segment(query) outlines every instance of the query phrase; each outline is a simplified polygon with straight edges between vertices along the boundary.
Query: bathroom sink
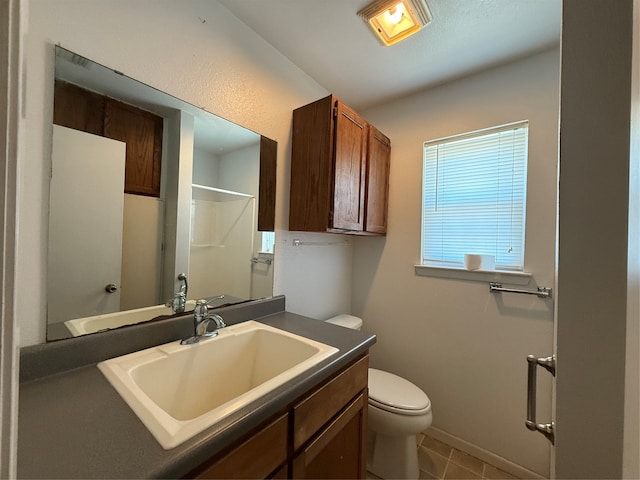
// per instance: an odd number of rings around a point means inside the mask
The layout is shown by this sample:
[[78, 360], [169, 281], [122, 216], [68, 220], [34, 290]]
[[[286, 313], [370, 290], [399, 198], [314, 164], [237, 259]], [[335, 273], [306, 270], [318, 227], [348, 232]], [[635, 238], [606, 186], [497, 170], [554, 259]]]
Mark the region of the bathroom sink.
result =
[[99, 363], [98, 367], [113, 386], [164, 448], [171, 449], [240, 409], [245, 407], [338, 351], [336, 348], [254, 321], [248, 321], [218, 330], [218, 336], [192, 345], [181, 345], [178, 341], [136, 352]]
[[[63, 322], [73, 336], [78, 336], [105, 330], [138, 323], [149, 320], [162, 315], [171, 315], [174, 313], [171, 308], [164, 305], [154, 306], [112, 313], [74, 319]], [[193, 310], [195, 304], [195, 300], [187, 300], [185, 310]]]

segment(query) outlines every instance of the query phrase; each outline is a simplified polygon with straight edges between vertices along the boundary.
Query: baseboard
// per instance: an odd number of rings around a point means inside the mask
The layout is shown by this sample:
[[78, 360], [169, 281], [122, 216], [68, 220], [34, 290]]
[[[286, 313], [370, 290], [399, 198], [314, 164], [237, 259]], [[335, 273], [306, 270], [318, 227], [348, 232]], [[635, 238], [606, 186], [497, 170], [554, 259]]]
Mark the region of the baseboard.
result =
[[522, 466], [484, 449], [476, 445], [461, 439], [434, 427], [430, 427], [425, 433], [437, 440], [441, 441], [457, 449], [465, 452], [508, 473], [522, 479], [545, 479], [545, 477]]

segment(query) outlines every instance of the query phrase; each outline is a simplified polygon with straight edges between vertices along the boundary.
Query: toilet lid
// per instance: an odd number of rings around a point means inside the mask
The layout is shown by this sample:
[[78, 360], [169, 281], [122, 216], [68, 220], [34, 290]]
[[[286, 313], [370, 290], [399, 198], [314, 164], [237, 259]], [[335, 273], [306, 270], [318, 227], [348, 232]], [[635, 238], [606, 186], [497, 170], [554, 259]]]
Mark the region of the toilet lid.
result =
[[369, 368], [369, 403], [377, 407], [391, 412], [409, 415], [419, 415], [428, 412], [431, 407], [430, 401], [426, 394], [417, 386], [403, 378], [385, 371]]
[[357, 330], [361, 329], [363, 322], [361, 318], [347, 314], [339, 314], [327, 320], [325, 322], [342, 326], [348, 328]]

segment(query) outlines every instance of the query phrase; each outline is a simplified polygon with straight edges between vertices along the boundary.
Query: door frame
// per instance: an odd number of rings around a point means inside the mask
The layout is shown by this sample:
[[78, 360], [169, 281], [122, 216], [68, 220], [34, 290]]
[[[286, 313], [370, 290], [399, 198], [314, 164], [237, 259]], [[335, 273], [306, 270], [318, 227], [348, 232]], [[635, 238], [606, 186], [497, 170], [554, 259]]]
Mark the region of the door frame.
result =
[[22, 34], [26, 17], [26, 7], [21, 0], [0, 0], [0, 43], [3, 47], [0, 53], [0, 92], [5, 92], [0, 98], [0, 166], [0, 192], [0, 267], [2, 271], [0, 313], [0, 478], [15, 478], [17, 459], [17, 427], [19, 359], [18, 355], [19, 337], [18, 325], [15, 313], [17, 231], [16, 226], [18, 191], [17, 187], [18, 181], [17, 166], [20, 149], [20, 133], [24, 127], [21, 115], [23, 47]]
[[552, 478], [622, 478], [624, 416], [628, 224], [629, 146], [633, 0], [564, 0], [562, 16], [560, 122], [560, 166], [559, 170], [556, 299], [556, 336], [557, 373], [555, 383], [555, 455]]

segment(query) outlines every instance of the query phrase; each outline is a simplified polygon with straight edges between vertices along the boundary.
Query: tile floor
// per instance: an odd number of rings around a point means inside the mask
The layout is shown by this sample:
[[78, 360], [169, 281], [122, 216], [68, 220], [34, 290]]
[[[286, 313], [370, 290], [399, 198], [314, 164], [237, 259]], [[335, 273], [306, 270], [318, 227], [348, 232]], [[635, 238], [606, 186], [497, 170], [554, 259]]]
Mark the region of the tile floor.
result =
[[[450, 446], [425, 434], [421, 434], [417, 436], [420, 473], [420, 479], [457, 480], [472, 480], [476, 479], [499, 480], [509, 480], [517, 478], [483, 461]], [[380, 480], [380, 478], [367, 471], [367, 480]]]
[[419, 434], [418, 439], [418, 453], [421, 479], [457, 480], [486, 479], [496, 480], [503, 479], [515, 479], [516, 477], [466, 453], [452, 447], [425, 434]]

